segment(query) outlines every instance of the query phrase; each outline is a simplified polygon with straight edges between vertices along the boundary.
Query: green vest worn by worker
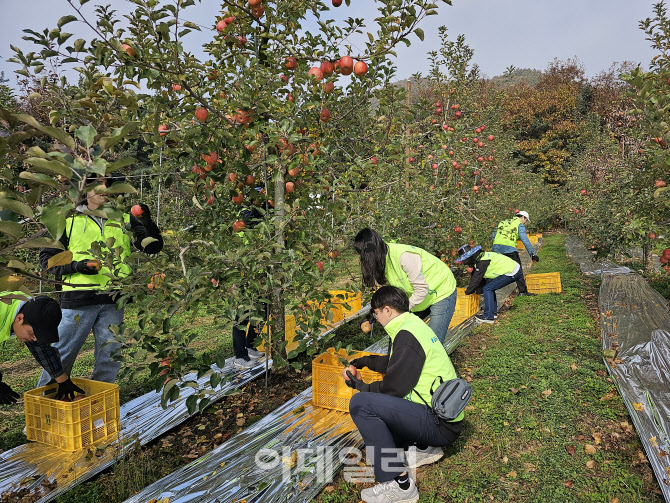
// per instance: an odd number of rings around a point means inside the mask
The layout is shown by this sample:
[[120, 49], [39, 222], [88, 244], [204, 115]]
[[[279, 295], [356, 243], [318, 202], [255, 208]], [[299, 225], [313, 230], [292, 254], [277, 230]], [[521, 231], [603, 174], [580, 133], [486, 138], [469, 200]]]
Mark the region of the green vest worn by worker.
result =
[[[431, 387], [434, 392], [441, 383], [440, 376], [444, 382], [458, 377], [451, 361], [444, 348], [435, 334], [421, 319], [412, 313], [406, 312], [393, 319], [384, 327], [392, 342], [391, 349], [391, 356], [393, 351], [393, 343], [397, 334], [402, 330], [406, 330], [412, 334], [420, 344], [425, 354], [425, 361], [418, 382], [412, 391], [403, 398], [421, 404], [426, 403], [430, 405], [432, 396]], [[451, 422], [463, 420], [464, 416], [463, 412]]]
[[498, 225], [495, 237], [492, 245], [502, 245], [515, 247], [519, 236], [518, 228], [521, 222], [518, 216], [510, 219], [502, 221]]
[[448, 267], [439, 259], [425, 250], [410, 245], [387, 243], [388, 250], [385, 269], [385, 276], [390, 285], [400, 288], [410, 297], [413, 293], [413, 289], [405, 272], [400, 265], [400, 256], [407, 252], [419, 255], [422, 263], [422, 272], [428, 285], [429, 292], [421, 303], [413, 307], [412, 311], [418, 312], [426, 309], [437, 302], [450, 296], [456, 289], [456, 280]]
[[[125, 259], [131, 254], [131, 239], [126, 235], [124, 225], [116, 221], [110, 220], [105, 220], [102, 231], [99, 224], [93, 218], [83, 214], [78, 214], [66, 219], [66, 230], [69, 240], [68, 250], [72, 251], [74, 262], [93, 258], [90, 251], [92, 243], [99, 242], [102, 250], [113, 250], [115, 258], [114, 263], [115, 268], [114, 275], [118, 277], [123, 277], [132, 273], [129, 265], [125, 263]], [[63, 281], [70, 283], [88, 285], [84, 287], [75, 287], [63, 285], [63, 291], [78, 289], [97, 290], [104, 289], [111, 279], [108, 275], [112, 272], [104, 263], [99, 273], [95, 275], [88, 275], [77, 273], [63, 276]], [[130, 220], [129, 214], [124, 214], [124, 224], [128, 224]], [[113, 242], [109, 238], [113, 238]]]
[[487, 279], [492, 279], [502, 275], [505, 275], [513, 272], [519, 264], [512, 259], [504, 255], [493, 252], [485, 252], [480, 256], [479, 260], [489, 260], [490, 264], [487, 269], [483, 277]]
[[7, 304], [0, 300], [0, 343], [1, 343], [9, 339], [12, 331], [12, 326], [21, 303], [26, 301], [31, 298], [23, 292], [17, 291], [12, 292], [0, 292], [0, 298], [9, 295], [20, 295], [24, 297], [24, 299], [11, 299], [11, 304]]

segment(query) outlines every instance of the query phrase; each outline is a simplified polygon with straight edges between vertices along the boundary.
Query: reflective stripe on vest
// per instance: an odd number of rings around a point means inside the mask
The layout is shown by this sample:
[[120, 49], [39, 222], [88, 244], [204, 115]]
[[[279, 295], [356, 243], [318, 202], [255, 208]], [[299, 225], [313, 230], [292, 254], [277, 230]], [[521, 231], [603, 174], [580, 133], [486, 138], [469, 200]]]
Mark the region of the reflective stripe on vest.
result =
[[[402, 330], [410, 332], [420, 344], [425, 354], [425, 359], [418, 382], [412, 391], [403, 398], [424, 405], [424, 400], [430, 405], [432, 396], [431, 388], [435, 391], [440, 384], [440, 376], [444, 382], [458, 377], [449, 357], [436, 335], [420, 318], [410, 312], [401, 314], [389, 322], [385, 328], [393, 343], [397, 334]], [[465, 413], [461, 413], [454, 421], [459, 421], [463, 419]], [[393, 351], [393, 345], [391, 345], [391, 355]]]
[[[66, 232], [69, 232], [69, 243], [68, 248], [73, 254], [73, 261], [80, 261], [94, 258], [90, 251], [92, 243], [98, 242], [104, 254], [109, 253], [107, 242], [110, 238], [114, 239], [111, 250], [115, 252], [114, 257], [115, 276], [124, 277], [131, 273], [131, 267], [125, 263], [125, 259], [131, 254], [131, 245], [130, 238], [126, 235], [124, 225], [116, 221], [105, 220], [102, 233], [98, 223], [92, 218], [86, 215], [80, 214], [66, 219]], [[63, 285], [62, 290], [66, 291], [83, 288], [101, 290], [110, 282], [110, 270], [104, 263], [99, 273], [95, 275], [86, 275], [79, 273], [63, 276], [63, 281], [70, 283], [88, 285], [83, 287], [75, 287]], [[130, 220], [129, 214], [124, 214], [124, 224], [128, 224]]]
[[521, 222], [518, 216], [510, 219], [502, 221], [498, 225], [495, 238], [494, 237], [493, 245], [502, 245], [516, 247], [516, 243], [519, 235], [518, 228]]
[[390, 285], [401, 288], [409, 297], [413, 294], [414, 290], [410, 283], [407, 275], [400, 265], [400, 257], [403, 253], [410, 252], [420, 256], [422, 264], [422, 273], [426, 280], [429, 290], [427, 295], [421, 303], [413, 307], [412, 311], [418, 312], [426, 309], [437, 302], [451, 295], [456, 289], [456, 281], [450, 269], [439, 259], [425, 250], [410, 245], [387, 243], [388, 249], [385, 270], [385, 276]]
[[489, 260], [490, 263], [483, 277], [487, 279], [492, 279], [502, 275], [505, 275], [513, 272], [519, 264], [512, 259], [504, 255], [493, 252], [485, 252], [479, 260]]
[[[10, 338], [13, 323], [16, 317], [16, 313], [20, 305], [25, 300], [16, 299], [12, 299], [11, 304], [7, 304], [4, 302], [0, 301], [0, 344]], [[29, 299], [31, 297], [24, 293], [26, 292], [16, 291], [10, 292], [0, 292], [0, 297], [7, 295], [21, 295]]]

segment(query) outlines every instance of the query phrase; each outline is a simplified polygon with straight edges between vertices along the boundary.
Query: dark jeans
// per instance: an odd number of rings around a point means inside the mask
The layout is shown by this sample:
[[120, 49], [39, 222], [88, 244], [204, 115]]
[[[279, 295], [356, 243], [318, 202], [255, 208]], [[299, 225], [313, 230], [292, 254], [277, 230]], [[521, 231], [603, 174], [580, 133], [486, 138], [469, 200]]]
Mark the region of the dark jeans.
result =
[[[519, 294], [520, 293], [527, 293], [527, 288], [525, 278], [522, 273], [521, 278], [516, 281]], [[520, 257], [519, 252], [513, 252], [504, 254], [506, 256], [515, 260], [523, 268]]]
[[360, 432], [367, 449], [367, 456], [371, 458], [377, 482], [386, 482], [407, 470], [404, 464], [404, 449], [415, 444], [440, 447], [454, 443], [460, 432], [460, 424], [453, 427], [458, 431], [450, 432], [447, 438], [426, 405], [413, 402], [402, 398], [380, 393], [360, 392], [353, 395], [350, 401], [349, 409], [352, 419]]
[[255, 349], [254, 341], [259, 333], [258, 328], [250, 325], [247, 317], [241, 320], [239, 316], [235, 320], [232, 335], [235, 358], [240, 358], [245, 360], [249, 359], [247, 348]]
[[483, 314], [484, 318], [491, 319], [497, 314], [497, 300], [495, 291], [515, 281], [518, 282], [519, 278], [523, 278], [523, 271], [521, 267], [515, 276], [510, 276], [502, 275], [487, 281], [483, 288], [484, 306], [484, 312]]

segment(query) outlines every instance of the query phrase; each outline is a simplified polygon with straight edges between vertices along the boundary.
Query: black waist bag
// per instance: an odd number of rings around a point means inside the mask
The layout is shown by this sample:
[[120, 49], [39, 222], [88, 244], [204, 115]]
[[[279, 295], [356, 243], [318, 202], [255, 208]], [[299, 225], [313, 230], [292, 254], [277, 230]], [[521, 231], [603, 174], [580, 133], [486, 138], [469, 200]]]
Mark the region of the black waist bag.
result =
[[[435, 417], [436, 424], [441, 419], [447, 421], [451, 421], [457, 418], [465, 408], [471, 399], [472, 393], [472, 388], [466, 381], [460, 378], [452, 379], [448, 381], [443, 381], [442, 377], [438, 377], [441, 382], [437, 389], [433, 392], [434, 381], [431, 387], [432, 398], [430, 408]], [[417, 394], [428, 407], [428, 404], [422, 396], [417, 391]]]
[[471, 399], [472, 393], [472, 389], [469, 383], [464, 380], [459, 378], [444, 382], [440, 376], [441, 383], [433, 393], [431, 403], [431, 407], [434, 413], [441, 419], [448, 421], [454, 420], [461, 414]]

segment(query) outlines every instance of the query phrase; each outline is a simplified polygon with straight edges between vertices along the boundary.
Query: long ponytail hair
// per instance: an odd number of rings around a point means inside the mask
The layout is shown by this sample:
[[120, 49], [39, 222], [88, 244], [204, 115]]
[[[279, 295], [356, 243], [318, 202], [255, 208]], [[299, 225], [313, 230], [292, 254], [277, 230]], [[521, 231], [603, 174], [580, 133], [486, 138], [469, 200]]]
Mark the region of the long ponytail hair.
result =
[[354, 242], [354, 247], [360, 258], [362, 276], [364, 285], [368, 287], [374, 287], [375, 284], [382, 285], [387, 282], [385, 275], [386, 259], [388, 248], [386, 244], [381, 237], [373, 230], [369, 228], [363, 228], [356, 236]]

